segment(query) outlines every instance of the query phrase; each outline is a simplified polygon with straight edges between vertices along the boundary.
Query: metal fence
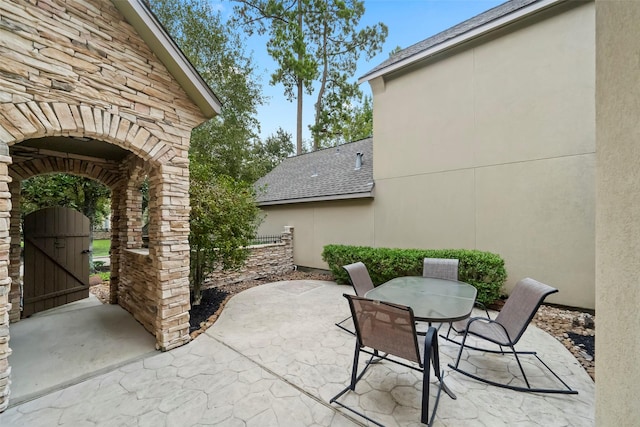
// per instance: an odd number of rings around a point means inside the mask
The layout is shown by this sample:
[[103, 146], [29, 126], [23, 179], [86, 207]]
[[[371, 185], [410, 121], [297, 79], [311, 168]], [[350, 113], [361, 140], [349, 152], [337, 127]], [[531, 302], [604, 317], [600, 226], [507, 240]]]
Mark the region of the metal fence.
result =
[[255, 245], [264, 244], [270, 244], [281, 243], [282, 241], [282, 236], [280, 235], [261, 235], [259, 236], [255, 236], [251, 243], [251, 244]]

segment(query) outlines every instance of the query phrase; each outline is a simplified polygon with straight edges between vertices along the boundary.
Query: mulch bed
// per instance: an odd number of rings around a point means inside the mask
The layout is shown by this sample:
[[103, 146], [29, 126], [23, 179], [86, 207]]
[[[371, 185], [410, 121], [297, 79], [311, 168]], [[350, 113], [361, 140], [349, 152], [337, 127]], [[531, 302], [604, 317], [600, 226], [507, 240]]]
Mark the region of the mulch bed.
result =
[[216, 313], [229, 294], [229, 292], [216, 288], [202, 290], [202, 299], [199, 305], [194, 305], [194, 299], [192, 294], [191, 300], [190, 321], [190, 334], [200, 329], [202, 324], [204, 324], [210, 317]]

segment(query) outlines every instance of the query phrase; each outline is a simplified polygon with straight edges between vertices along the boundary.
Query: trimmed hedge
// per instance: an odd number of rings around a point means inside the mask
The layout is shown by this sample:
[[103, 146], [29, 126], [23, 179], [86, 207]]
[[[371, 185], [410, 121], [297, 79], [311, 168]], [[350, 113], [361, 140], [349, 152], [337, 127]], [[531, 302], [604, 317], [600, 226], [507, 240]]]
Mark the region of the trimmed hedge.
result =
[[377, 286], [398, 276], [422, 276], [423, 258], [446, 258], [459, 260], [459, 280], [473, 285], [477, 290], [477, 301], [487, 305], [499, 299], [506, 277], [506, 271], [504, 267], [504, 260], [498, 255], [477, 250], [453, 249], [402, 249], [380, 248], [340, 245], [326, 245], [322, 253], [322, 259], [327, 262], [336, 282], [344, 284], [349, 284], [349, 277], [342, 266], [356, 262], [361, 261], [366, 265], [374, 285]]

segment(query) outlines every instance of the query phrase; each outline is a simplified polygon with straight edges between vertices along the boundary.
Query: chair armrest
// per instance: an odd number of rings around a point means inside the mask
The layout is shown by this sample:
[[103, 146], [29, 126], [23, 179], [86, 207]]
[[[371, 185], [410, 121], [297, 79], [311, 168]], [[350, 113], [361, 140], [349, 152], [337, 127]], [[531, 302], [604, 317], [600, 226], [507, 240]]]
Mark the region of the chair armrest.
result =
[[489, 318], [481, 317], [474, 317], [469, 319], [465, 332], [466, 334], [470, 333], [488, 340], [500, 345], [497, 341], [495, 341], [491, 338], [472, 331], [470, 331], [470, 327], [473, 322], [479, 321], [490, 324], [494, 324], [498, 325], [502, 330], [509, 341], [512, 342], [508, 332], [505, 327], [505, 326], [495, 320]]
[[475, 306], [480, 309], [484, 311], [488, 318], [490, 319], [490, 316], [488, 311], [486, 307], [483, 303], [476, 301], [475, 303], [474, 301], [474, 306]]

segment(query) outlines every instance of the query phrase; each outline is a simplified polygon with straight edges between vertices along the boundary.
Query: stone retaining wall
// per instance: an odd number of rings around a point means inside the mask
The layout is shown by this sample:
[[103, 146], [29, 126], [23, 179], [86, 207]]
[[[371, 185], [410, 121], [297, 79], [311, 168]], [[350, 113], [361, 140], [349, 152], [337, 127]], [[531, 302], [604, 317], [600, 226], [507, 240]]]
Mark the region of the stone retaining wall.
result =
[[93, 239], [96, 240], [100, 240], [111, 239], [111, 231], [109, 230], [105, 231], [93, 231]]
[[218, 285], [236, 283], [246, 280], [257, 279], [265, 276], [282, 274], [292, 271], [294, 267], [293, 258], [293, 227], [285, 225], [281, 243], [255, 245], [250, 247], [250, 254], [243, 267], [237, 271], [218, 271], [211, 275], [204, 288], [209, 288]]

